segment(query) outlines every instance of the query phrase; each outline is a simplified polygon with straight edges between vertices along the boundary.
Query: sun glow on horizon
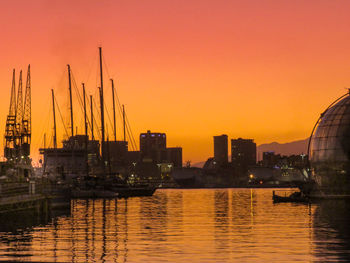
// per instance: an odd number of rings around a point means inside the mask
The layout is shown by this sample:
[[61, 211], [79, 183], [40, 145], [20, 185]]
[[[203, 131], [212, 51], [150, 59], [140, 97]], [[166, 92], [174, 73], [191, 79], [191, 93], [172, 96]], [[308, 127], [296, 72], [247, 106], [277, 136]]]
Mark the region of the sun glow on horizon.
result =
[[[3, 136], [10, 97], [12, 67], [18, 72], [31, 64], [32, 82], [32, 119], [33, 125], [32, 152], [35, 160], [38, 155], [38, 148], [43, 146], [43, 133], [47, 134], [47, 145], [52, 138], [52, 121], [51, 88], [55, 90], [62, 117], [57, 114], [59, 141], [64, 138], [65, 130], [62, 123], [68, 123], [68, 85], [66, 65], [71, 65], [76, 87], [81, 93], [81, 82], [85, 83], [88, 95], [93, 95], [98, 106], [98, 46], [103, 46], [104, 62], [104, 87], [108, 110], [111, 115], [110, 77], [114, 79], [117, 93], [122, 104], [126, 104], [126, 110], [135, 139], [137, 143], [139, 134], [148, 130], [167, 133], [168, 146], [183, 146], [183, 160], [202, 161], [213, 155], [213, 135], [227, 134], [229, 138], [252, 138], [259, 144], [275, 141], [282, 143], [307, 138], [320, 113], [336, 98], [345, 93], [344, 87], [350, 87], [349, 69], [350, 53], [348, 47], [350, 43], [348, 13], [350, 3], [346, 1], [329, 2], [325, 1], [289, 2], [252, 0], [243, 2], [229, 1], [169, 1], [153, 0], [145, 2], [81, 1], [67, 2], [38, 0], [30, 3], [22, 0], [20, 6], [10, 2], [4, 3], [0, 12], [2, 31], [0, 71], [0, 82], [2, 87], [0, 129], [0, 136]], [[74, 102], [75, 122], [79, 133], [83, 133], [83, 119], [79, 101], [75, 95]], [[117, 134], [121, 138], [121, 120], [118, 113]], [[112, 128], [106, 115], [109, 136], [111, 137]], [[13, 20], [14, 11], [17, 18]]]

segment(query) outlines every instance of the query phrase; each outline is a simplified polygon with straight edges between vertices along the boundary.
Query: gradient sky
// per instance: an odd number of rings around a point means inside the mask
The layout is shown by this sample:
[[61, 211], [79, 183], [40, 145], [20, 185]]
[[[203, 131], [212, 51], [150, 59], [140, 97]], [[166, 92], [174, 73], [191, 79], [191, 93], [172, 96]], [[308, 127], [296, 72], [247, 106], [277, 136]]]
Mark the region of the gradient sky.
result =
[[[0, 127], [3, 132], [8, 109], [13, 68], [26, 70], [27, 64], [31, 64], [32, 75], [33, 131], [33, 155], [37, 155], [37, 149], [43, 145], [43, 133], [52, 134], [50, 89], [54, 87], [63, 116], [68, 116], [66, 64], [70, 64], [78, 87], [85, 81], [89, 94], [95, 95], [98, 82], [98, 46], [102, 46], [106, 65], [105, 76], [105, 89], [110, 89], [108, 78], [114, 77], [121, 102], [125, 104], [132, 129], [137, 143], [139, 133], [148, 130], [167, 133], [168, 146], [183, 146], [183, 160], [202, 161], [213, 155], [213, 135], [227, 134], [231, 138], [253, 138], [259, 144], [275, 141], [284, 142], [307, 138], [320, 113], [335, 99], [346, 92], [346, 88], [350, 88], [350, 1], [279, 1], [250, 0], [245, 1], [203, 0], [198, 1], [162, 0], [133, 1], [103, 0], [96, 1], [82, 0], [48, 0], [16, 1], [1, 2], [0, 15], [1, 34], [0, 49], [0, 83], [2, 88]], [[80, 114], [75, 122], [80, 125], [82, 119]], [[63, 129], [60, 125], [60, 135], [62, 140]], [[77, 104], [77, 116], [81, 111]], [[121, 128], [118, 136], [121, 140]]]

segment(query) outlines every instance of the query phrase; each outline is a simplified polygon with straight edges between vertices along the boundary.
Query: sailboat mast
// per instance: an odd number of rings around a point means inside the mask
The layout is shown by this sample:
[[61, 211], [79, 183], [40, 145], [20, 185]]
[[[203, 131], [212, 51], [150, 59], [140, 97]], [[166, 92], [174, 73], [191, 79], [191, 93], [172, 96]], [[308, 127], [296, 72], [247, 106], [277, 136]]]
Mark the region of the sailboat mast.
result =
[[111, 168], [110, 153], [110, 145], [109, 141], [108, 132], [107, 133], [107, 156], [108, 164], [109, 174], [111, 175], [112, 173]]
[[88, 132], [87, 119], [86, 102], [86, 98], [85, 87], [84, 83], [82, 83], [83, 93], [83, 98], [84, 114], [84, 120], [85, 132], [85, 136], [88, 136]]
[[85, 87], [84, 83], [82, 83], [83, 93], [83, 97], [84, 115], [85, 133], [85, 148], [86, 166], [86, 171], [87, 177], [89, 173], [88, 158], [88, 133], [87, 120], [86, 103], [86, 98]]
[[94, 140], [94, 123], [93, 108], [93, 99], [91, 94], [90, 97], [90, 106], [91, 110], [90, 108], [91, 112], [91, 140]]
[[67, 66], [68, 68], [68, 72], [69, 88], [70, 104], [70, 109], [71, 125], [71, 136], [75, 135], [74, 134], [74, 130], [73, 115], [73, 110], [72, 97], [71, 80], [71, 71], [69, 63]]
[[[55, 90], [51, 89], [52, 94], [52, 98], [53, 112], [54, 129], [54, 138], [53, 136], [54, 147], [56, 150], [57, 146], [57, 136], [56, 123], [55, 108], [55, 104], [54, 91]], [[46, 137], [45, 140], [46, 142]]]
[[103, 87], [103, 79], [102, 60], [102, 49], [103, 48], [99, 47], [99, 53], [100, 71], [100, 102], [101, 120], [101, 144], [102, 160], [104, 164], [105, 162], [105, 142], [104, 144], [105, 140], [104, 119], [104, 106]]
[[[101, 154], [103, 166], [104, 170], [105, 168], [105, 156], [106, 158], [105, 153], [105, 141], [101, 139]], [[102, 104], [103, 107], [103, 101], [101, 89], [102, 88], [98, 87], [100, 102], [100, 108]]]
[[114, 82], [112, 78], [111, 80], [112, 88], [112, 92], [113, 108], [113, 120], [114, 124], [113, 122], [114, 126], [114, 140], [117, 141], [116, 134], [116, 119], [115, 104], [115, 97]]
[[44, 133], [44, 149], [46, 149], [46, 133]]
[[124, 105], [122, 105], [123, 113], [123, 129], [124, 139], [124, 143], [126, 141], [126, 137], [125, 126], [125, 109]]

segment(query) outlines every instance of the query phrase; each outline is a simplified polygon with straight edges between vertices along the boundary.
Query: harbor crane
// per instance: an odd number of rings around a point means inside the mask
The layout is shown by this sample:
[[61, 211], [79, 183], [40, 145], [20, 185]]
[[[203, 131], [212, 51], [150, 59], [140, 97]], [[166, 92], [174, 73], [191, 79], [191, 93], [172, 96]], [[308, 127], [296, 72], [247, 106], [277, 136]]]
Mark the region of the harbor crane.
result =
[[31, 125], [31, 88], [30, 65], [28, 67], [25, 91], [25, 96], [23, 102], [22, 85], [22, 70], [20, 73], [17, 94], [17, 99], [16, 96], [15, 71], [13, 69], [13, 74], [11, 92], [9, 112], [7, 116], [5, 130], [5, 136], [4, 155], [8, 162], [13, 163], [21, 163], [30, 164]]

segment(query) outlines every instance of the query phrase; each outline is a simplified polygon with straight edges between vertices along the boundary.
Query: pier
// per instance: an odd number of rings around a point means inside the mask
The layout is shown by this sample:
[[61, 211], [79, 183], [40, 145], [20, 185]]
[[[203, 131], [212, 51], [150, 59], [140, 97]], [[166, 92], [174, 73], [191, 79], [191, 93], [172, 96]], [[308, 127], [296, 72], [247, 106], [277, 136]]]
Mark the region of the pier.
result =
[[70, 200], [61, 196], [61, 195], [55, 193], [50, 184], [39, 182], [29, 181], [31, 182], [6, 182], [0, 183], [0, 214], [30, 210], [31, 210], [38, 214], [45, 214], [49, 213], [51, 209], [60, 208], [69, 208], [70, 204]]

